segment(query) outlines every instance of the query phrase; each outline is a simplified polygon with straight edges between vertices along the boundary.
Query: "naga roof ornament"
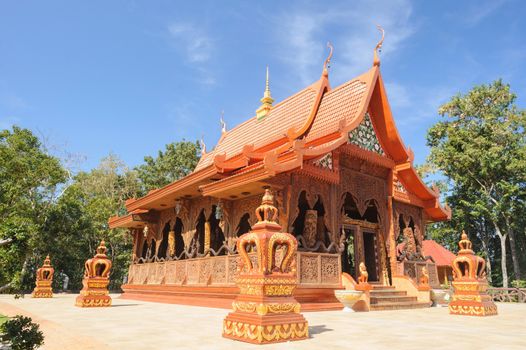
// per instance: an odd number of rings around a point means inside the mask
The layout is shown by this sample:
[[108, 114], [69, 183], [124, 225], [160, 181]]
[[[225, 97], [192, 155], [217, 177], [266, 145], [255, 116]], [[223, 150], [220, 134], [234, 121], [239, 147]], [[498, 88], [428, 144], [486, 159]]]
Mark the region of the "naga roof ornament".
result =
[[204, 136], [203, 134], [200, 140], [201, 152], [202, 155], [205, 155], [207, 153], [206, 149], [206, 145], [204, 141]]
[[373, 66], [380, 66], [380, 60], [378, 54], [381, 50], [385, 36], [385, 32], [383, 28], [379, 25], [377, 25], [377, 28], [382, 34], [380, 41], [377, 44], [374, 50], [374, 55]]
[[327, 43], [327, 48], [329, 48], [329, 54], [324, 63], [323, 74], [323, 75], [327, 77], [328, 75], [328, 69], [330, 68], [330, 64], [332, 57], [334, 48], [331, 42], [329, 40]]
[[226, 123], [224, 119], [224, 109], [221, 113], [220, 123], [221, 127], [221, 131], [223, 135], [224, 134], [227, 132], [227, 128]]

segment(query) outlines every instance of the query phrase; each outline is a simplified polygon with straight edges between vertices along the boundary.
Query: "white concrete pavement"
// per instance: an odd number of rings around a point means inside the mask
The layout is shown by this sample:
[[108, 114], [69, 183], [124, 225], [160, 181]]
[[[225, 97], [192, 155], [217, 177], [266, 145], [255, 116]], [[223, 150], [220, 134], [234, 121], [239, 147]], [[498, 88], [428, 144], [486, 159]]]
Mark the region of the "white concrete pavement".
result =
[[339, 311], [303, 313], [309, 323], [311, 338], [303, 341], [259, 346], [225, 339], [221, 337], [222, 321], [229, 310], [118, 299], [118, 295], [113, 295], [113, 306], [109, 308], [82, 309], [74, 306], [75, 295], [59, 294], [52, 299], [34, 299], [29, 296], [16, 300], [11, 295], [0, 295], [0, 314], [10, 315], [23, 314], [30, 316], [40, 324], [46, 338], [46, 343], [43, 349], [56, 350], [112, 349], [117, 350], [150, 349], [160, 350], [169, 349], [265, 349], [401, 349], [405, 350], [416, 349], [526, 349], [526, 304], [498, 304], [500, 315], [492, 317], [474, 317], [449, 315], [447, 308], [437, 308], [359, 313], [350, 313]]

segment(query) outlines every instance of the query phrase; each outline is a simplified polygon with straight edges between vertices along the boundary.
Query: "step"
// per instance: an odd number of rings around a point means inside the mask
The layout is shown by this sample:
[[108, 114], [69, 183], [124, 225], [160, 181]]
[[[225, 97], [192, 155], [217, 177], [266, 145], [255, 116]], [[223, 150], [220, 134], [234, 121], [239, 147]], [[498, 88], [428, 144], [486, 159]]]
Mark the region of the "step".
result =
[[399, 310], [406, 309], [415, 309], [428, 308], [430, 307], [430, 303], [420, 302], [390, 302], [392, 303], [384, 304], [371, 304], [370, 306], [370, 310], [373, 311]]
[[371, 297], [373, 297], [380, 296], [378, 297], [387, 296], [395, 297], [397, 296], [402, 297], [407, 296], [407, 292], [405, 291], [398, 291], [394, 289], [390, 290], [371, 290], [370, 293]]
[[417, 302], [417, 297], [415, 296], [371, 296], [370, 300], [371, 304], [385, 304], [403, 302]]

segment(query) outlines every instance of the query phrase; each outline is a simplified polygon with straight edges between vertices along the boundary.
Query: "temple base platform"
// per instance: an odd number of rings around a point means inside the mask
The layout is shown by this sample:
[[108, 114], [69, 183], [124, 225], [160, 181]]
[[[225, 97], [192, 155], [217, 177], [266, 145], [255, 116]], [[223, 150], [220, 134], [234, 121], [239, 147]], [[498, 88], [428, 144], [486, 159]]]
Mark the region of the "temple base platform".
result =
[[[232, 303], [239, 294], [239, 288], [235, 286], [191, 286], [169, 285], [141, 285], [127, 284], [122, 286], [124, 292], [120, 298], [125, 299], [157, 302], [209, 307], [228, 309], [232, 309]], [[294, 292], [294, 297], [301, 305], [301, 311], [322, 311], [339, 310], [343, 309], [343, 306], [336, 298], [333, 291], [338, 288], [321, 288], [298, 286]]]

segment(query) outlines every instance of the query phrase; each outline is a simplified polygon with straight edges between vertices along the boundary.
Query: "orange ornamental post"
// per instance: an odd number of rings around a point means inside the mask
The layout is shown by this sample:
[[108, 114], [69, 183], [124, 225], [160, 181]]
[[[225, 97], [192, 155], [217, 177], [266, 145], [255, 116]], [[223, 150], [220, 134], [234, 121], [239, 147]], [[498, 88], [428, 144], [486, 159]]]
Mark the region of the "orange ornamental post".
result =
[[83, 280], [83, 287], [79, 295], [76, 299], [76, 306], [81, 307], [104, 307], [111, 306], [112, 300], [108, 293], [109, 275], [112, 264], [111, 260], [107, 258], [106, 251], [105, 242], [101, 241], [94, 258], [88, 259], [85, 263], [85, 272]]
[[43, 266], [37, 269], [36, 278], [36, 285], [32, 294], [32, 298], [53, 298], [52, 285], [54, 270], [51, 264], [49, 254], [44, 261]]
[[497, 307], [490, 296], [487, 293], [488, 286], [485, 269], [485, 259], [474, 255], [472, 248], [472, 244], [468, 238], [467, 234], [463, 231], [459, 245], [460, 249], [458, 255], [454, 260], [452, 264], [454, 279], [452, 283], [454, 290], [452, 300], [449, 304], [449, 310], [451, 314], [479, 316], [484, 316], [497, 315]]
[[[253, 227], [251, 231], [241, 236], [237, 243], [240, 258], [236, 282], [240, 290], [240, 294], [233, 303], [233, 311], [227, 315], [223, 322], [223, 337], [251, 343], [260, 344], [299, 340], [308, 338], [308, 323], [300, 312], [300, 305], [292, 295], [297, 285], [296, 262], [297, 241], [293, 235], [281, 232], [281, 226], [276, 222], [278, 211], [273, 205], [273, 196], [267, 188], [261, 204], [256, 210], [258, 221]], [[255, 245], [255, 252], [252, 260], [248, 252]]]

